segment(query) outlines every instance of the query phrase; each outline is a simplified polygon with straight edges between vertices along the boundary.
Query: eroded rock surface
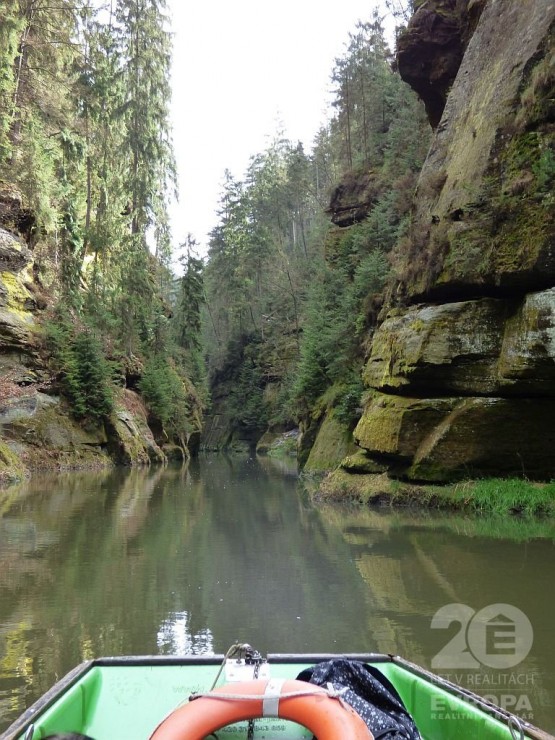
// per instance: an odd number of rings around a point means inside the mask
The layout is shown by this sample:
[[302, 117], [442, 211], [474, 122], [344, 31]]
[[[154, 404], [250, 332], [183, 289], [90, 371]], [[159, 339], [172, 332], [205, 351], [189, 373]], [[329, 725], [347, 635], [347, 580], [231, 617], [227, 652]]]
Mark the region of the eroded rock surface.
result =
[[545, 452], [555, 444], [555, 399], [522, 398], [516, 399], [485, 397], [413, 398], [377, 394], [369, 403], [355, 431], [355, 440], [375, 462], [387, 462], [387, 468], [394, 476], [418, 481], [441, 482], [464, 477], [476, 477], [492, 475], [525, 476], [533, 478], [552, 478], [554, 466], [551, 456]]
[[351, 172], [346, 175], [332, 193], [328, 210], [331, 215], [331, 219], [334, 224], [341, 227], [347, 227], [363, 220], [369, 213], [379, 194], [381, 189], [375, 175], [371, 171], [357, 174]]
[[314, 472], [332, 469], [341, 463], [342, 459], [356, 450], [353, 444], [351, 436], [346, 426], [337, 419], [333, 409], [329, 409], [325, 414], [305, 464], [304, 469], [309, 472]]
[[22, 195], [18, 188], [8, 183], [0, 181], [0, 226], [6, 229], [12, 233], [20, 235], [26, 239], [30, 238], [32, 230], [35, 224], [35, 218], [31, 211], [25, 206]]
[[398, 68], [403, 79], [410, 84], [424, 102], [430, 123], [434, 128], [438, 125], [445, 106], [448, 92], [462, 61], [465, 43], [462, 20], [469, 0], [429, 0], [419, 4], [406, 30], [398, 39], [397, 58]]
[[[36, 306], [33, 296], [28, 287], [32, 280], [30, 273], [32, 268], [32, 255], [22, 240], [4, 229], [0, 228], [0, 353], [11, 352], [18, 349], [21, 354], [30, 357], [35, 356], [36, 344], [37, 323], [33, 311]], [[2, 366], [2, 360], [0, 356], [0, 369]]]
[[528, 294], [522, 299], [482, 299], [444, 304], [412, 307], [400, 313], [395, 311], [385, 319], [376, 332], [364, 376], [366, 384], [383, 392], [444, 395], [451, 394], [525, 396], [555, 396], [555, 287], [544, 291]]
[[21, 193], [0, 182], [0, 483], [10, 482], [35, 469], [103, 467], [116, 463], [132, 465], [166, 461], [166, 456], [154, 439], [143, 403], [137, 394], [123, 389], [117, 394], [116, 407], [110, 420], [95, 426], [75, 420], [66, 401], [58, 395], [57, 380], [48, 362], [41, 311], [46, 307], [46, 301], [33, 277], [33, 253], [24, 237], [35, 221], [22, 203]]
[[[400, 50], [417, 64], [419, 44], [423, 54], [421, 68], [411, 72], [431, 79], [430, 90], [440, 101], [449, 86], [442, 81], [454, 77], [437, 130], [418, 183], [408, 241], [395, 257], [398, 281], [390, 302], [373, 337], [363, 378], [371, 391], [354, 436], [366, 460], [386, 468], [390, 476], [415, 481], [443, 482], [459, 478], [492, 475], [518, 475], [541, 479], [555, 478], [555, 203], [555, 127], [554, 0], [428, 0], [421, 2]], [[457, 49], [465, 52], [457, 71]], [[451, 58], [443, 53], [454, 38]]]
[[117, 462], [124, 465], [141, 464], [148, 464], [152, 462], [163, 462], [167, 459], [165, 454], [158, 445], [148, 424], [147, 412], [139, 396], [135, 392], [125, 389], [122, 393], [118, 404], [112, 415], [108, 426], [110, 434], [109, 450], [113, 459]]
[[553, 148], [555, 113], [553, 98], [553, 25], [555, 21], [555, 3], [551, 0], [488, 0], [466, 51], [418, 182], [409, 247], [401, 257], [400, 276], [404, 291], [411, 300], [433, 297], [451, 300], [467, 297], [472, 291], [486, 293], [533, 290], [552, 286], [555, 273], [555, 228], [552, 195], [555, 173]]

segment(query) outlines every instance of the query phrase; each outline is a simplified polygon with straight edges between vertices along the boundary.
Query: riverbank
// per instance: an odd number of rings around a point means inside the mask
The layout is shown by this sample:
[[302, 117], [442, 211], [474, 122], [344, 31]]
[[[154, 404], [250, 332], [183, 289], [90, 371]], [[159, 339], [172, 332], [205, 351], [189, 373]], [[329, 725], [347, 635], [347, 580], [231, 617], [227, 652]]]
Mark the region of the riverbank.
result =
[[[27, 387], [25, 395], [18, 394], [10, 387], [9, 392], [0, 395], [0, 488], [19, 482], [38, 472], [47, 471], [99, 470], [116, 466], [139, 466], [188, 459], [191, 453], [188, 447], [180, 447], [164, 436], [156, 426], [152, 426], [147, 407], [139, 394], [128, 389], [114, 389], [114, 407], [109, 417], [94, 424], [76, 420], [67, 401], [59, 395], [49, 394]], [[189, 438], [183, 441], [194, 447]]]
[[[547, 483], [515, 478], [494, 478], [470, 479], [451, 484], [441, 485], [419, 484], [392, 479], [384, 473], [350, 473], [342, 467], [322, 475], [300, 474], [304, 485], [312, 501], [318, 505], [329, 502], [352, 503], [368, 507], [415, 508], [443, 511], [456, 511], [473, 514], [555, 518], [555, 481]], [[52, 450], [42, 450], [43, 455], [36, 455], [31, 464], [27, 454], [26, 467], [9, 447], [0, 440], [0, 489], [4, 489], [42, 472], [97, 470], [165, 463], [168, 458], [160, 457], [153, 459], [145, 455], [118, 461], [117, 457], [110, 457], [103, 449], [95, 455], [88, 449], [88, 455], [75, 449], [70, 452], [53, 454]], [[274, 449], [257, 458], [261, 459], [281, 457]], [[292, 462], [290, 450], [280, 449], [281, 455]], [[135, 436], [145, 438], [143, 425], [142, 433]]]
[[370, 506], [410, 507], [415, 506], [432, 509], [503, 515], [537, 516], [555, 518], [555, 482], [543, 483], [520, 479], [493, 478], [462, 481], [447, 485], [420, 485], [391, 479], [385, 474], [351, 474], [340, 468], [326, 475], [317, 486], [311, 486], [310, 497], [317, 502], [337, 501], [354, 502]]

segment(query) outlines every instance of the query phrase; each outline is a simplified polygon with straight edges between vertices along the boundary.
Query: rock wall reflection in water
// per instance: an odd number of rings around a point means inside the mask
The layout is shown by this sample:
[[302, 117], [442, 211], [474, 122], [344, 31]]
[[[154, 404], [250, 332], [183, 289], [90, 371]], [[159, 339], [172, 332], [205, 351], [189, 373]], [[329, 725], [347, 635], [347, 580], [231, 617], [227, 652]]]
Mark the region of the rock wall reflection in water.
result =
[[[356, 551], [357, 568], [367, 587], [366, 598], [372, 606], [366, 610], [368, 634], [380, 652], [400, 654], [469, 689], [551, 731], [555, 731], [555, 646], [553, 642], [549, 589], [555, 545], [555, 523], [547, 521], [436, 515], [432, 512], [398, 512], [327, 507], [321, 510], [322, 518], [340, 531]], [[520, 610], [530, 622], [533, 632], [532, 649], [508, 668], [496, 668], [485, 662], [470, 668], [463, 664], [476, 662], [468, 645], [468, 622], [455, 620], [445, 629], [431, 629], [435, 613], [449, 605], [464, 605], [472, 614], [492, 605], [508, 605]], [[434, 668], [434, 660], [457, 637], [461, 642], [462, 655], [457, 655], [453, 668]], [[500, 645], [499, 655], [506, 652], [510, 661], [511, 643]], [[517, 651], [520, 634], [516, 631]]]
[[0, 494], [0, 729], [6, 725], [63, 674], [84, 659], [99, 655], [224, 652], [236, 640], [248, 641], [264, 652], [395, 652], [427, 666], [451, 636], [430, 628], [432, 614], [446, 603], [463, 602], [477, 610], [494, 602], [511, 603], [525, 611], [534, 626], [534, 646], [519, 672], [536, 677], [532, 697], [537, 723], [555, 729], [553, 670], [555, 662], [549, 624], [549, 599], [554, 536], [544, 524], [486, 528], [485, 521], [331, 508], [316, 510], [298, 490], [295, 477], [273, 467], [271, 462], [208, 457], [186, 468], [159, 468], [42, 477]]

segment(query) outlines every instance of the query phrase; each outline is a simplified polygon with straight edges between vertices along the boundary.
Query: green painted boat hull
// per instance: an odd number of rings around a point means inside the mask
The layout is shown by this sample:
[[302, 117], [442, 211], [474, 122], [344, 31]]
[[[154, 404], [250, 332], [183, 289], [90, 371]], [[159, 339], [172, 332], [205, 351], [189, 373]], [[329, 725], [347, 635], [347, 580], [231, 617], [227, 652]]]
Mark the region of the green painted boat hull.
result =
[[[160, 721], [193, 693], [208, 691], [211, 687], [224, 656], [171, 658], [170, 657], [104, 658], [86, 662], [71, 672], [29, 709], [2, 735], [1, 740], [39, 740], [54, 732], [82, 732], [97, 740], [146, 740]], [[377, 655], [269, 655], [272, 678], [295, 678], [300, 671], [320, 661], [340, 657], [347, 657], [374, 664], [393, 683], [415, 721], [424, 740], [522, 740], [553, 740], [553, 737], [508, 713], [400, 658]], [[300, 726], [277, 719], [261, 719], [256, 722], [255, 740], [292, 740], [311, 737], [311, 733]], [[218, 737], [232, 740], [246, 738], [246, 722], [219, 730]]]

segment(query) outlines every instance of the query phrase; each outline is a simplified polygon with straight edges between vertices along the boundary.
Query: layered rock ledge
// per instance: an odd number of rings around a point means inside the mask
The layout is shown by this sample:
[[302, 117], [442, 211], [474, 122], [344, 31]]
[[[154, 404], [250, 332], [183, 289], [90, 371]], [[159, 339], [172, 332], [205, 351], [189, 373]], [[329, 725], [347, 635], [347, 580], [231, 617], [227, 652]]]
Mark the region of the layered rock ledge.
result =
[[343, 463], [344, 474], [375, 469], [405, 481], [442, 483], [468, 477], [521, 476], [539, 480], [555, 479], [555, 180], [554, 32], [555, 4], [552, 0], [428, 0], [417, 4], [418, 9], [400, 46], [400, 70], [427, 102], [436, 132], [416, 190], [409, 237], [395, 255], [397, 279], [371, 343], [363, 378], [369, 390], [365, 407], [354, 435], [361, 452]]

